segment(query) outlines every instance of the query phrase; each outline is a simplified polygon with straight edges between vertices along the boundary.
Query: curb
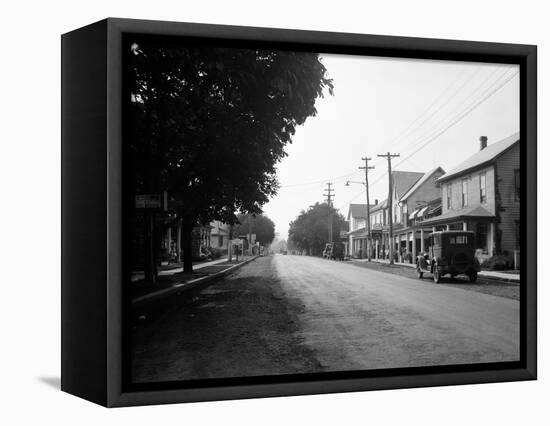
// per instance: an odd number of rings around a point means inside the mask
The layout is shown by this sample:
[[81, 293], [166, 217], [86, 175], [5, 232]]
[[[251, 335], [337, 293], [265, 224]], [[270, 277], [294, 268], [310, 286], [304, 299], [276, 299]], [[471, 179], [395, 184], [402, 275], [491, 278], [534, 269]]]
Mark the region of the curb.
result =
[[133, 307], [143, 306], [144, 305], [182, 291], [188, 290], [202, 284], [208, 283], [217, 279], [228, 275], [259, 257], [260, 256], [255, 256], [242, 262], [231, 266], [217, 273], [198, 278], [185, 282], [177, 283], [168, 288], [160, 290], [132, 299], [131, 303]]
[[487, 275], [483, 273], [483, 271], [480, 273], [478, 273], [478, 277], [484, 279], [486, 279], [495, 281], [499, 281], [505, 283], [511, 284], [515, 284], [519, 285], [521, 283], [521, 279], [513, 278], [509, 278], [499, 277], [492, 275]]
[[[485, 271], [478, 272], [478, 277], [485, 280], [496, 281], [509, 284], [514, 284], [519, 285], [521, 282], [521, 280], [516, 278], [507, 278], [491, 275]], [[411, 268], [416, 267], [412, 264], [398, 264], [394, 263], [391, 267]], [[390, 267], [389, 263], [381, 262], [376, 262], [376, 261], [372, 263], [376, 263], [388, 267]], [[361, 265], [360, 264], [364, 262], [355, 262], [351, 260], [352, 265], [354, 263]]]

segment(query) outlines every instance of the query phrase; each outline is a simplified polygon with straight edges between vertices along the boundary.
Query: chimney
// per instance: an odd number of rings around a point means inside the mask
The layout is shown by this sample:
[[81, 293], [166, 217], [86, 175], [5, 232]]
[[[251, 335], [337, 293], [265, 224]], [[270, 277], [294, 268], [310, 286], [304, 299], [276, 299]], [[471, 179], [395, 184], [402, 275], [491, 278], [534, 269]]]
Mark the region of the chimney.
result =
[[375, 199], [375, 205], [379, 204], [378, 203], [378, 199]]
[[480, 151], [481, 151], [487, 147], [487, 140], [488, 140], [487, 136], [481, 136], [479, 140], [480, 140]]

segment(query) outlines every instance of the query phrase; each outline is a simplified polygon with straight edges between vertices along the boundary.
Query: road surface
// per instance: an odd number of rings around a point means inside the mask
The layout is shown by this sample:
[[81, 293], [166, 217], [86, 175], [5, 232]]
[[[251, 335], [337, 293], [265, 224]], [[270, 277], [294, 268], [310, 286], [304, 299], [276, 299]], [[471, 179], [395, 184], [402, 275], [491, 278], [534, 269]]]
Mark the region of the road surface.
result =
[[204, 289], [191, 292], [148, 311], [138, 312], [132, 334], [132, 375], [136, 382], [160, 381], [281, 374], [507, 361], [519, 360], [519, 301], [417, 280], [355, 266], [349, 263], [302, 256], [276, 255], [257, 259], [230, 276]]

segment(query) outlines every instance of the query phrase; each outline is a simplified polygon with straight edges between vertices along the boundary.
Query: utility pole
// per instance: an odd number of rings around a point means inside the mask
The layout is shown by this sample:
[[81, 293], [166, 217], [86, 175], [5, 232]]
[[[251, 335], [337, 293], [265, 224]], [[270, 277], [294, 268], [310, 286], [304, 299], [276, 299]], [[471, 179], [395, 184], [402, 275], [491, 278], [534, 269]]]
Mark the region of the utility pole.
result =
[[372, 261], [371, 260], [372, 240], [371, 232], [370, 215], [370, 203], [369, 194], [368, 171], [370, 169], [374, 169], [374, 166], [369, 166], [368, 163], [372, 158], [364, 157], [361, 159], [365, 162], [365, 166], [359, 166], [359, 169], [365, 169], [365, 186], [366, 190], [367, 212], [367, 218], [366, 222], [367, 232], [367, 246], [366, 244], [367, 258], [368, 262]]
[[393, 236], [393, 204], [392, 200], [393, 196], [393, 184], [391, 164], [391, 159], [393, 158], [400, 157], [400, 154], [391, 154], [389, 151], [385, 154], [378, 154], [378, 157], [386, 157], [388, 162], [388, 177], [389, 183], [388, 204], [389, 212], [388, 216], [389, 222], [389, 248], [390, 264], [394, 264], [393, 253], [393, 243], [394, 245]]
[[332, 205], [332, 199], [334, 196], [333, 191], [335, 191], [331, 188], [332, 184], [332, 183], [329, 182], [326, 189], [327, 193], [322, 195], [328, 198], [326, 199], [328, 207], [328, 237], [329, 243], [333, 243], [332, 215], [331, 209]]

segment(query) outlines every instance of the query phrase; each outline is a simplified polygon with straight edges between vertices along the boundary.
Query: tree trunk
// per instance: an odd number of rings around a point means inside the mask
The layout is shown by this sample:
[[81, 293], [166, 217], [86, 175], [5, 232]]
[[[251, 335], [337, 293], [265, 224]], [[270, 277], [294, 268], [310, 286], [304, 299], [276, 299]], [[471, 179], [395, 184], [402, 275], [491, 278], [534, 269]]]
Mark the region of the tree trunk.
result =
[[155, 251], [154, 224], [154, 213], [149, 212], [146, 214], [145, 229], [145, 233], [146, 237], [145, 246], [146, 252], [144, 270], [144, 276], [146, 281], [155, 286], [157, 282], [157, 269]]
[[193, 271], [193, 264], [192, 243], [193, 245], [192, 236], [193, 226], [183, 225], [181, 230], [182, 234], [182, 240], [183, 262], [183, 272], [187, 272], [192, 273]]
[[233, 232], [233, 225], [230, 225], [229, 235], [228, 248], [228, 261], [231, 262], [232, 262], [233, 252], [232, 248]]

